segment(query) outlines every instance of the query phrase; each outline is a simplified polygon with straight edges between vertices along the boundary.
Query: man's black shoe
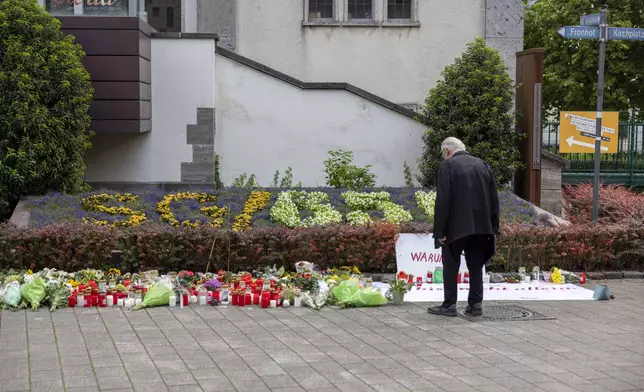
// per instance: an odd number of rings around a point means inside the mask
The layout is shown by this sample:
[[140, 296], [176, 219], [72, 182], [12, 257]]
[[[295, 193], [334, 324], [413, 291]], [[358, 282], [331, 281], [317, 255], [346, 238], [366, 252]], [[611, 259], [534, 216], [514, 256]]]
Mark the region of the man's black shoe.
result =
[[475, 304], [467, 306], [465, 312], [466, 314], [470, 314], [473, 316], [481, 316], [483, 312], [482, 308], [482, 304], [478, 303]]
[[442, 316], [452, 317], [456, 317], [457, 315], [457, 310], [456, 305], [452, 305], [448, 307], [444, 307], [441, 305], [442, 306], [430, 307], [428, 308], [428, 312], [431, 314]]

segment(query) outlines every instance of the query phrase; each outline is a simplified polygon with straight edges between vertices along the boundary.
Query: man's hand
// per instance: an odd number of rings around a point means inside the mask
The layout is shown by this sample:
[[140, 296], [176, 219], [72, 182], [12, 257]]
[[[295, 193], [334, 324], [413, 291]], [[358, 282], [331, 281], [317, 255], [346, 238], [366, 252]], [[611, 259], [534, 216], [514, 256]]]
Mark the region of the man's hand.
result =
[[442, 237], [444, 238], [439, 239], [439, 241], [441, 244], [445, 244], [447, 238], [446, 237]]

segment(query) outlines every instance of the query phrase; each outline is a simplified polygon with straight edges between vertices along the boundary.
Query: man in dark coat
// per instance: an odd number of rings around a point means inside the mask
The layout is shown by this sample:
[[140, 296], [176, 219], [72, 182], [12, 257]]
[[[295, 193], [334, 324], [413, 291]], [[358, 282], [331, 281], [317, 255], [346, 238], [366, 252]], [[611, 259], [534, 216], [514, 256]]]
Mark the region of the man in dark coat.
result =
[[499, 230], [499, 205], [498, 194], [493, 172], [485, 162], [467, 153], [464, 144], [456, 138], [447, 138], [441, 145], [444, 160], [440, 164], [437, 179], [437, 197], [435, 205], [434, 228], [435, 247], [442, 246], [444, 277], [444, 302], [439, 306], [428, 308], [429, 313], [453, 317], [457, 316], [456, 305], [458, 292], [457, 277], [460, 265], [461, 255], [464, 251], [470, 278], [470, 288], [466, 312], [476, 316], [482, 315], [483, 285], [483, 266], [495, 254], [495, 236]]

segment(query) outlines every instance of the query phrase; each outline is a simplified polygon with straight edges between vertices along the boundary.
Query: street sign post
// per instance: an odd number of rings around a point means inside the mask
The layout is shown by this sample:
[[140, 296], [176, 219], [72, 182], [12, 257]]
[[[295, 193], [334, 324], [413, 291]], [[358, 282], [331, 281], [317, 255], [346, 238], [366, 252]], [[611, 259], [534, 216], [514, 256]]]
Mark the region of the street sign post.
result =
[[[605, 144], [614, 141], [610, 138], [602, 134], [602, 120], [609, 113], [603, 113], [603, 97], [606, 44], [607, 40], [621, 40], [644, 41], [644, 28], [608, 27], [607, 20], [607, 9], [604, 5], [599, 14], [583, 15], [580, 20], [580, 26], [565, 26], [557, 30], [560, 36], [570, 39], [598, 39], [600, 43], [598, 74], [597, 105], [595, 116], [594, 153], [593, 202], [593, 222], [597, 223], [598, 211], [600, 169], [600, 154], [610, 152], [610, 146]], [[571, 149], [576, 148], [590, 149], [589, 145], [593, 145], [587, 140], [577, 140], [574, 135], [563, 138], [560, 133], [560, 147]], [[590, 137], [589, 133], [585, 132], [579, 139], [583, 136]], [[614, 139], [616, 144], [617, 134]], [[605, 138], [611, 139], [607, 142]]]
[[[596, 112], [560, 112], [559, 140], [559, 153], [593, 153], [595, 146], [595, 140]], [[616, 153], [618, 149], [618, 134], [619, 112], [603, 112], [602, 115], [601, 153]]]
[[595, 26], [563, 26], [558, 31], [559, 35], [565, 38], [576, 39], [592, 39], [594, 40], [599, 38], [600, 28]]
[[599, 26], [600, 24], [601, 18], [601, 14], [597, 13], [595, 14], [591, 14], [582, 16], [580, 19], [580, 25], [589, 26]]
[[627, 40], [644, 41], [644, 28], [631, 28], [613, 27], [609, 27], [608, 30], [608, 40]]

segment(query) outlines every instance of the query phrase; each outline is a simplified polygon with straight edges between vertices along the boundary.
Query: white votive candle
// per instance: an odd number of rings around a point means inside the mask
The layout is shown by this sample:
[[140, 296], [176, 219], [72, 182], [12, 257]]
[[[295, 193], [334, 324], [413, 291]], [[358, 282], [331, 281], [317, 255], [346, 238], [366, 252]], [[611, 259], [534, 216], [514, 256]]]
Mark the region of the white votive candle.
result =
[[270, 307], [272, 308], [276, 308], [277, 306], [277, 301], [275, 300], [270, 300]]
[[296, 307], [301, 307], [301, 297], [297, 296], [294, 298], [294, 302], [293, 306]]
[[106, 298], [106, 303], [107, 307], [111, 307], [114, 306], [114, 297], [112, 295], [108, 295]]
[[122, 307], [124, 306], [124, 299], [122, 298], [118, 298], [117, 301], [117, 306]]
[[169, 299], [169, 307], [175, 307], [176, 305], [176, 296], [170, 296]]
[[142, 303], [142, 299], [141, 298], [137, 298], [136, 300], [135, 298], [135, 305], [137, 305], [137, 306], [141, 304]]
[[197, 304], [197, 296], [193, 295], [191, 295], [190, 298], [190, 304]]

